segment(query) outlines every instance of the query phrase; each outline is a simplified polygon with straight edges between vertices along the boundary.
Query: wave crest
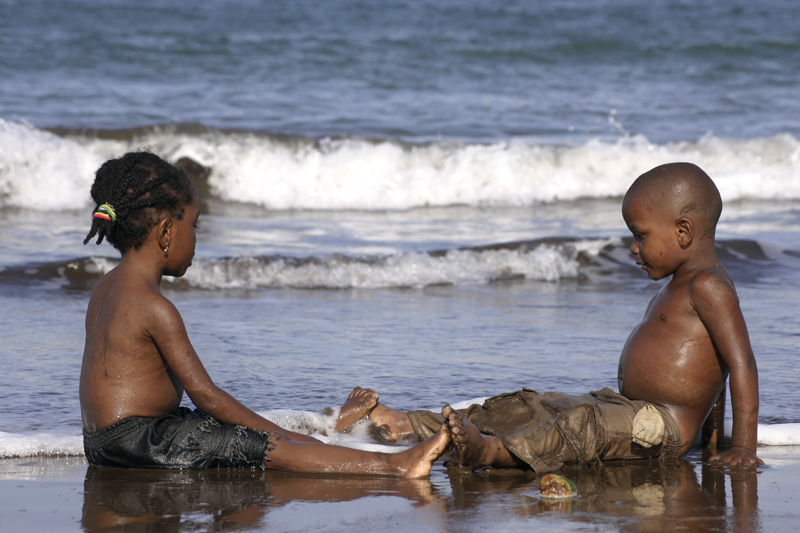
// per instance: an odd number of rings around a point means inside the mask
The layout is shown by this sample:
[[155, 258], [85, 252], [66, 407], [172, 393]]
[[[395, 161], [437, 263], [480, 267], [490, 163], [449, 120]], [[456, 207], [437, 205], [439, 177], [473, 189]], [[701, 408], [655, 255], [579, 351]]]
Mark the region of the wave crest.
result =
[[89, 202], [89, 191], [95, 170], [103, 161], [144, 146], [176, 161], [185, 157], [209, 169], [207, 185], [212, 196], [227, 202], [255, 204], [270, 209], [349, 209], [374, 210], [457, 205], [530, 205], [543, 202], [622, 196], [635, 177], [654, 166], [671, 161], [690, 161], [701, 165], [715, 180], [725, 201], [740, 199], [800, 199], [800, 142], [789, 134], [760, 139], [729, 140], [707, 135], [694, 142], [654, 144], [642, 136], [624, 136], [613, 142], [596, 139], [577, 146], [546, 145], [523, 138], [483, 144], [445, 140], [423, 144], [409, 144], [394, 140], [374, 140], [350, 137], [313, 139], [242, 131], [222, 131], [196, 126], [168, 126], [117, 132], [86, 132], [64, 131], [56, 134], [0, 118], [0, 204], [65, 209], [84, 208]]
[[[416, 288], [437, 285], [469, 285], [516, 279], [549, 282], [575, 281], [580, 282], [626, 282], [637, 268], [629, 254], [630, 238], [603, 238], [583, 239], [554, 237], [544, 239], [426, 252], [406, 252], [387, 255], [353, 256], [337, 253], [322, 256], [290, 257], [281, 255], [208, 258], [196, 258], [192, 267], [183, 278], [164, 278], [174, 289], [253, 289], [268, 288], [335, 289]], [[25, 287], [42, 283], [55, 284], [69, 290], [91, 290], [98, 279], [116, 265], [117, 260], [101, 257], [86, 257], [63, 262], [9, 266], [0, 271], [0, 285], [8, 290], [21, 290]], [[766, 248], [756, 241], [742, 240], [718, 241], [718, 252], [728, 266], [740, 279], [749, 279], [767, 265], [779, 263], [793, 264], [797, 251]]]

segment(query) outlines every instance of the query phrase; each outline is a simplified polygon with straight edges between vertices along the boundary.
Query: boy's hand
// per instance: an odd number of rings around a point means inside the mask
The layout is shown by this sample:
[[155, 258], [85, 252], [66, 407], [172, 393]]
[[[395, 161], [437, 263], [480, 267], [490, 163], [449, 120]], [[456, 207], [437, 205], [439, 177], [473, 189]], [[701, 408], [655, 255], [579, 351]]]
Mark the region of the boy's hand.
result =
[[724, 466], [732, 468], [754, 468], [764, 464], [764, 461], [757, 457], [755, 453], [750, 451], [743, 447], [733, 447], [725, 451], [712, 456], [708, 459], [711, 464], [721, 464]]

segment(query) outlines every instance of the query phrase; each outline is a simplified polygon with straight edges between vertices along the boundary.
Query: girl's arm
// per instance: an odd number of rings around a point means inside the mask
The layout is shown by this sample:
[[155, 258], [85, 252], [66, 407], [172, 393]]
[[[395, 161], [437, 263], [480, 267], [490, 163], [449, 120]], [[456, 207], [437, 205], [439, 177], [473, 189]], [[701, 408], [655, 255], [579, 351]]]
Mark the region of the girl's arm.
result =
[[294, 440], [305, 442], [320, 442], [312, 437], [287, 430], [257, 414], [214, 383], [205, 368], [190, 341], [182, 318], [176, 307], [165, 297], [154, 308], [148, 330], [166, 361], [196, 407], [205, 413], [223, 422], [266, 431], [276, 431], [284, 433]]

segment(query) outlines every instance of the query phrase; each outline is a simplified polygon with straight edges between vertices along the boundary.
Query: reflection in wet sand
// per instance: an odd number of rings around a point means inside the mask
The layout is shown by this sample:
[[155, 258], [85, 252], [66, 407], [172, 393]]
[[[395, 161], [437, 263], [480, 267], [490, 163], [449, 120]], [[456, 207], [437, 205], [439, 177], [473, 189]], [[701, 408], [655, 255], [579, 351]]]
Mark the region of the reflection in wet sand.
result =
[[[391, 478], [359, 476], [328, 477], [242, 470], [172, 471], [129, 470], [89, 467], [85, 476], [82, 524], [86, 532], [112, 528], [122, 531], [191, 531], [195, 530], [246, 531], [291, 524], [300, 529], [310, 520], [317, 527], [331, 526], [339, 521], [354, 527], [382, 525], [382, 519], [392, 523], [411, 514], [421, 530], [473, 530], [502, 524], [504, 530], [542, 530], [557, 527], [605, 527], [621, 531], [659, 531], [681, 529], [693, 531], [759, 530], [757, 506], [757, 471], [726, 472], [703, 462], [697, 457], [664, 465], [646, 461], [607, 464], [602, 466], [566, 468], [561, 472], [577, 485], [578, 497], [565, 500], [550, 500], [539, 497], [539, 475], [517, 470], [489, 470], [477, 473], [439, 469], [430, 480], [399, 480]], [[340, 502], [357, 502], [351, 507]]]
[[[612, 462], [596, 467], [566, 467], [560, 472], [576, 484], [579, 497], [565, 500], [549, 500], [540, 496], [538, 478], [533, 479], [531, 473], [518, 472], [517, 476], [510, 475], [510, 471], [487, 470], [473, 475], [461, 472], [450, 472], [455, 509], [474, 509], [473, 519], [489, 520], [485, 513], [497, 512], [501, 509], [485, 509], [487, 502], [506, 502], [502, 510], [532, 519], [555, 519], [594, 525], [605, 524], [622, 531], [659, 531], [681, 529], [692, 531], [750, 531], [758, 529], [757, 502], [757, 471], [729, 471], [685, 459], [680, 459], [664, 465], [654, 461]], [[732, 502], [732, 511], [727, 505]]]
[[265, 527], [269, 513], [291, 502], [341, 502], [379, 496], [395, 496], [419, 506], [441, 502], [430, 482], [424, 479], [402, 480], [386, 477], [352, 476], [326, 477], [240, 469], [184, 470], [172, 471], [105, 468], [89, 466], [85, 475], [82, 525], [87, 532], [111, 528], [122, 531], [191, 531], [195, 530], [244, 531]]
[[120, 469], [89, 466], [85, 477], [82, 524], [87, 532], [111, 528], [122, 531], [183, 531], [196, 529], [200, 526], [217, 531], [239, 530], [258, 526], [270, 504], [268, 495], [264, 488], [263, 473], [249, 470], [218, 469], [199, 471], [187, 471]]

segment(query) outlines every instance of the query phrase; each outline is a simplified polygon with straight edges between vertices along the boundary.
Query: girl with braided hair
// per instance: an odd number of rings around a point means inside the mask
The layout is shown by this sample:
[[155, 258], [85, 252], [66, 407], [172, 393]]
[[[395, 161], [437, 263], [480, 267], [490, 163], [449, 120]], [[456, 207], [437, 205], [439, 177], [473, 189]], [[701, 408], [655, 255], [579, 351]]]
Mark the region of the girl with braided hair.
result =
[[[412, 478], [428, 475], [433, 462], [449, 445], [449, 434], [443, 426], [437, 434], [416, 446], [396, 454], [363, 451], [324, 444], [311, 437], [287, 431], [250, 410], [213, 382], [191, 343], [179, 311], [159, 290], [163, 275], [181, 277], [191, 265], [195, 250], [200, 198], [185, 173], [152, 153], [134, 152], [101, 165], [90, 193], [97, 205], [85, 243], [97, 234], [97, 245], [105, 239], [122, 253], [120, 263], [100, 280], [90, 300], [86, 317], [86, 337], [80, 381], [80, 397], [86, 458], [92, 465], [163, 469], [178, 468], [249, 467], [311, 473], [380, 474]], [[193, 410], [179, 405], [185, 391], [197, 408]]]
[[118, 159], [112, 159], [103, 164], [97, 172], [95, 181], [91, 189], [91, 196], [97, 204], [93, 217], [91, 229], [85, 240], [84, 245], [97, 234], [97, 245], [105, 239], [123, 254], [131, 248], [139, 248], [144, 242], [158, 215], [164, 213], [180, 217], [184, 208], [192, 202], [194, 191], [191, 183], [185, 172], [149, 152], [131, 152]]

